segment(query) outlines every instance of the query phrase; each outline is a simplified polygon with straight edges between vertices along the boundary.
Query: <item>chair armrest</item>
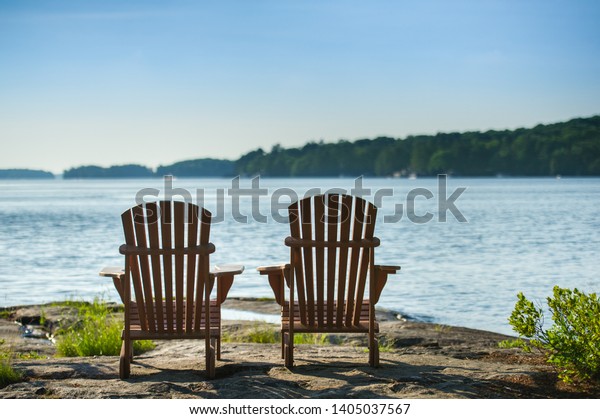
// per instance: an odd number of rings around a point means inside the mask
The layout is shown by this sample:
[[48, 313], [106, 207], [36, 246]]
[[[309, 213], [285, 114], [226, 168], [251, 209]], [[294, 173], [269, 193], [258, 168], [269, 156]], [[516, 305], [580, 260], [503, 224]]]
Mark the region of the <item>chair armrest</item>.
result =
[[285, 269], [289, 268], [290, 264], [286, 263], [280, 263], [280, 264], [261, 266], [257, 267], [257, 271], [262, 275], [269, 275], [275, 273], [282, 273]]
[[375, 278], [373, 278], [374, 284], [374, 295], [369, 297], [374, 305], [379, 301], [382, 290], [387, 282], [387, 278], [389, 274], [395, 274], [402, 267], [395, 265], [375, 265]]
[[262, 275], [268, 275], [268, 280], [274, 294], [276, 302], [282, 307], [285, 303], [285, 292], [284, 285], [286, 282], [289, 288], [289, 279], [290, 263], [281, 263], [281, 264], [266, 266], [261, 266], [256, 269]]
[[240, 274], [244, 271], [245, 267], [243, 265], [235, 264], [228, 264], [226, 265], [218, 265], [213, 268], [210, 272], [211, 277], [217, 279], [217, 295], [216, 300], [219, 305], [223, 303], [226, 299], [229, 291], [233, 283], [234, 276]]
[[98, 274], [103, 277], [108, 277], [112, 278], [115, 287], [123, 303], [124, 301], [123, 294], [124, 290], [124, 286], [123, 282], [125, 279], [125, 274], [124, 270], [120, 267], [104, 267]]
[[401, 268], [400, 266], [396, 265], [375, 265], [375, 269], [379, 271], [384, 272], [389, 274], [393, 274], [400, 270]]
[[105, 277], [118, 278], [124, 275], [125, 273], [123, 268], [121, 267], [114, 267], [110, 266], [112, 267], [105, 267], [99, 272], [99, 276]]
[[243, 265], [235, 264], [228, 264], [224, 265], [217, 265], [209, 272], [217, 278], [225, 276], [241, 274], [245, 268]]

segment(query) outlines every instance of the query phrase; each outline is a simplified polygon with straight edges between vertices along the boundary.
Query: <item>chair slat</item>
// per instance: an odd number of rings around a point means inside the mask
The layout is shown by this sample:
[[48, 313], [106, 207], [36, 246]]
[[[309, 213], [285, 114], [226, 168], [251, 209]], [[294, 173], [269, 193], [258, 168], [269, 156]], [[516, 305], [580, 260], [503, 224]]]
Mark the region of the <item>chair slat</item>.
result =
[[363, 238], [368, 239], [373, 239], [376, 220], [377, 214], [377, 207], [370, 203], [368, 204], [365, 221], [364, 236]]
[[[349, 241], [350, 237], [350, 231], [352, 211], [352, 196], [347, 195], [343, 195], [342, 198], [340, 215], [341, 217], [340, 238], [340, 242]], [[337, 301], [341, 302], [345, 300], [346, 281], [348, 264], [348, 248], [340, 248], [338, 272], [338, 284]], [[340, 327], [344, 324], [343, 317], [344, 304], [337, 304], [337, 326]]]
[[[148, 327], [150, 331], [155, 332], [155, 321], [153, 295], [153, 287], [149, 264], [148, 256], [140, 255], [138, 257], [141, 274], [141, 283], [142, 283]], [[132, 208], [133, 219], [134, 223], [134, 229], [136, 237], [136, 245], [143, 248], [147, 247], [146, 227], [147, 221], [144, 209], [141, 205]]]
[[[327, 326], [334, 326], [334, 314], [335, 288], [337, 280], [336, 275], [336, 270], [337, 262], [336, 258], [337, 248], [334, 246], [327, 248]], [[327, 196], [327, 241], [333, 243], [337, 242], [337, 232], [339, 220], [339, 195], [331, 194]]]
[[[198, 255], [187, 255], [186, 295], [186, 323], [185, 328], [188, 333], [193, 332], [193, 324], [195, 316], [194, 303], [195, 297], [194, 290], [194, 286], [196, 282], [196, 266]], [[198, 207], [194, 205], [187, 205], [187, 246], [192, 247], [197, 245], [198, 237], [199, 218]]]
[[[361, 248], [352, 248], [350, 251], [350, 271], [346, 296], [347, 301], [346, 310], [346, 326], [353, 324], [353, 319], [355, 299], [355, 294], [357, 283], [359, 260]], [[362, 238], [363, 230], [363, 225], [365, 213], [365, 201], [361, 199], [354, 199], [354, 213], [352, 219], [352, 234], [353, 240], [359, 240]]]
[[[296, 285], [298, 302], [300, 309], [299, 318], [302, 323], [307, 323], [306, 310], [306, 305], [305, 280], [302, 259], [302, 252], [298, 249], [293, 249], [295, 261], [293, 268], [295, 272]], [[290, 232], [291, 236], [295, 238], [301, 238], [300, 227], [301, 220], [300, 216], [298, 203], [297, 202], [289, 206]]]
[[[197, 331], [203, 327], [203, 321], [205, 314], [202, 309], [204, 305], [210, 300], [210, 295], [205, 296], [206, 281], [209, 281], [208, 275], [209, 269], [208, 257], [205, 255], [199, 255], [196, 282], [196, 299], [194, 330]], [[203, 208], [200, 217], [200, 244], [208, 244], [212, 214], [207, 210]]]
[[[176, 328], [178, 332], [182, 332], [184, 325], [184, 280], [184, 255], [175, 255], [175, 295], [176, 307], [175, 312]], [[181, 202], [173, 202], [174, 210], [174, 228], [175, 248], [183, 248], [185, 243], [184, 234], [184, 224], [185, 220], [184, 215], [184, 204]]]
[[[360, 307], [363, 299], [366, 286], [367, 275], [374, 252], [374, 248], [363, 248], [360, 263], [360, 270], [355, 299], [355, 305], [353, 318], [356, 325], [360, 320]], [[376, 216], [376, 208], [370, 203], [365, 214], [364, 222], [365, 228], [364, 238], [373, 238], [374, 227]]]
[[[313, 250], [308, 247], [303, 248], [304, 264], [304, 273], [307, 308], [307, 323], [311, 326], [315, 324], [315, 300], [314, 285], [313, 262]], [[306, 240], [312, 240], [312, 216], [311, 199], [302, 199], [300, 203], [301, 220], [302, 238]]]
[[[317, 321], [319, 326], [324, 326], [324, 284], [325, 280], [324, 275], [324, 248], [315, 248], [316, 275], [317, 304]], [[314, 197], [314, 208], [315, 240], [324, 240], [325, 223], [324, 222], [324, 198], [321, 194]]]
[[200, 223], [200, 245], [204, 245], [209, 243], [209, 240], [211, 225], [212, 216], [211, 212], [203, 208], [202, 209]]
[[[131, 277], [131, 285], [133, 285], [133, 291], [134, 299], [140, 302], [141, 305], [140, 310], [140, 315], [142, 320], [142, 324], [146, 325], [146, 311], [144, 305], [144, 297], [138, 258], [132, 255], [133, 256], [129, 256], [129, 266]], [[136, 245], [133, 217], [132, 211], [130, 210], [122, 214], [122, 218], [126, 242], [129, 244]]]
[[[155, 202], [146, 203], [146, 208], [148, 232], [149, 246], [154, 249], [160, 249], [159, 232], [159, 209]], [[154, 296], [157, 301], [162, 301], [163, 297], [161, 263], [159, 255], [153, 255], [149, 258], [151, 259], [153, 286], [154, 284]], [[157, 330], [160, 332], [164, 332], [164, 321], [163, 304], [156, 305], [155, 313], [157, 326]]]
[[135, 300], [140, 302], [140, 313], [144, 327], [147, 327], [148, 322], [142, 283], [142, 276], [140, 270], [138, 257], [131, 257], [130, 262], [130, 270], [134, 292]]
[[[144, 300], [140, 275], [137, 258], [131, 255], [125, 257], [129, 258], [129, 266], [131, 278], [131, 283], [127, 285], [133, 284], [135, 300], [140, 302], [141, 306], [139, 310], [140, 319], [142, 324], [146, 324], [146, 312], [143, 304]], [[135, 238], [135, 234], [133, 224], [133, 217], [130, 209], [122, 214], [122, 221], [126, 244], [136, 245]], [[131, 302], [126, 300], [125, 304], [129, 304]]]
[[[173, 255], [163, 255], [164, 278], [166, 314], [167, 322], [167, 329], [169, 332], [173, 331], [174, 320], [173, 297], [173, 264], [172, 266]], [[170, 249], [172, 246], [172, 212], [171, 203], [166, 201], [161, 201], [159, 205], [160, 207], [160, 220], [162, 249]]]
[[206, 320], [207, 312], [207, 300], [204, 294], [207, 292], [206, 288], [210, 286], [210, 279], [208, 276], [208, 272], [204, 273], [204, 262], [202, 258], [199, 258], [198, 263], [198, 267], [195, 280], [196, 284], [195, 297], [196, 303], [194, 315], [194, 321], [193, 330], [200, 330], [203, 326]]

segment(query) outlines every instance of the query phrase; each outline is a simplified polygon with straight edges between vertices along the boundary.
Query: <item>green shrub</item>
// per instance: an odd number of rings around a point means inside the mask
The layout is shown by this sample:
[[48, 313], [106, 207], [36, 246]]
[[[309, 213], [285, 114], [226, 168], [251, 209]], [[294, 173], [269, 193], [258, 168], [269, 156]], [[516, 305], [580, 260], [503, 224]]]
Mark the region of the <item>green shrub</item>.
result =
[[571, 382], [576, 379], [581, 380], [600, 380], [600, 300], [595, 293], [586, 294], [576, 289], [571, 290], [555, 286], [553, 290], [553, 296], [547, 298], [547, 304], [552, 315], [553, 325], [548, 329], [544, 330], [544, 315], [542, 309], [526, 299], [522, 292], [518, 294], [518, 299], [514, 310], [509, 318], [509, 322], [520, 336], [528, 338], [529, 342], [523, 341], [523, 348], [529, 351], [533, 348], [537, 348], [546, 356], [547, 362], [555, 366], [561, 379], [566, 382]]
[[[96, 299], [93, 303], [74, 305], [78, 310], [78, 320], [57, 336], [57, 355], [67, 357], [103, 355], [112, 356], [119, 355], [122, 341], [121, 334], [123, 323], [113, 315], [113, 309], [108, 307], [106, 303]], [[149, 341], [133, 341], [134, 354], [153, 349], [154, 344]]]

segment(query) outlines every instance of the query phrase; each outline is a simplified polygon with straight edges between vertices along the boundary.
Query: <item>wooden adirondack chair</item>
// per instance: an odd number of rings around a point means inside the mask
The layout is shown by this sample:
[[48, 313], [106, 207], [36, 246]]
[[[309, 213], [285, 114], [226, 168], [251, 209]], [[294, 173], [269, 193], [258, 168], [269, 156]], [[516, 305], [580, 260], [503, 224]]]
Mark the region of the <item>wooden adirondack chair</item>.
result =
[[[375, 317], [375, 306], [386, 283], [388, 274], [396, 273], [401, 267], [374, 265], [374, 249], [381, 243], [374, 235], [377, 208], [363, 199], [347, 195], [328, 194], [305, 198], [288, 206], [291, 235], [285, 239], [285, 245], [290, 247], [290, 264], [258, 267], [260, 274], [267, 275], [276, 300], [281, 306], [282, 357], [287, 368], [293, 366], [294, 333], [367, 333], [369, 344], [369, 365], [379, 366], [379, 355], [376, 334], [380, 330]], [[286, 302], [286, 285], [290, 296]]]
[[[106, 267], [100, 272], [101, 276], [112, 277], [116, 288], [125, 306], [125, 323], [122, 335], [123, 341], [120, 358], [120, 378], [128, 378], [130, 374], [130, 363], [133, 357], [131, 341], [147, 339], [205, 339], [207, 375], [211, 378], [215, 375], [215, 355], [220, 360], [221, 305], [225, 300], [235, 275], [241, 273], [245, 267], [238, 265], [232, 265], [209, 271], [209, 255], [215, 251], [215, 246], [209, 240], [211, 212], [192, 204], [173, 201], [161, 201], [136, 206], [122, 213], [125, 242], [118, 251], [125, 256], [125, 269]], [[216, 298], [210, 299], [216, 279], [217, 286]]]

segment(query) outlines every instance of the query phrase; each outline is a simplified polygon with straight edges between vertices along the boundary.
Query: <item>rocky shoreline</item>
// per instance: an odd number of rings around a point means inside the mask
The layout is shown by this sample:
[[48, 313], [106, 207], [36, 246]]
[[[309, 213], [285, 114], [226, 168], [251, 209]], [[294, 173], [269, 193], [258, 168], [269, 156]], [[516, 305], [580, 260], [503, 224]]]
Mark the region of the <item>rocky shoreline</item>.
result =
[[[118, 356], [56, 358], [54, 345], [48, 340], [23, 336], [43, 333], [39, 327], [30, 328], [30, 333], [14, 320], [35, 323], [43, 312], [45, 324], [56, 322], [65, 310], [55, 307], [30, 306], [5, 311], [5, 318], [0, 318], [0, 341], [14, 352], [32, 355], [15, 359], [12, 365], [23, 374], [23, 381], [0, 388], [0, 398], [239, 398], [250, 399], [273, 398], [600, 398], [599, 387], [567, 385], [557, 380], [555, 372], [538, 356], [527, 354], [518, 349], [500, 349], [497, 343], [510, 337], [490, 332], [399, 319], [397, 313], [379, 312], [381, 339], [385, 344], [379, 368], [369, 368], [365, 337], [354, 335], [338, 336], [333, 343], [314, 345], [297, 345], [294, 369], [283, 368], [279, 344], [264, 344], [229, 341], [222, 344], [222, 360], [217, 362], [216, 378], [208, 381], [204, 374], [203, 343], [196, 341], [157, 341], [155, 349], [135, 357], [130, 380], [118, 379]], [[270, 314], [277, 313], [279, 307], [272, 301], [232, 298], [225, 303], [224, 308]], [[225, 320], [223, 327], [224, 334], [232, 337], [256, 326], [256, 322]]]

